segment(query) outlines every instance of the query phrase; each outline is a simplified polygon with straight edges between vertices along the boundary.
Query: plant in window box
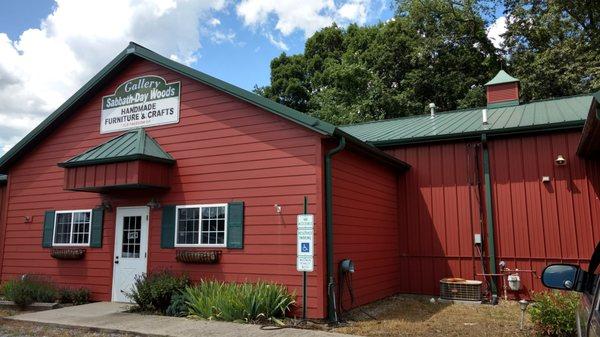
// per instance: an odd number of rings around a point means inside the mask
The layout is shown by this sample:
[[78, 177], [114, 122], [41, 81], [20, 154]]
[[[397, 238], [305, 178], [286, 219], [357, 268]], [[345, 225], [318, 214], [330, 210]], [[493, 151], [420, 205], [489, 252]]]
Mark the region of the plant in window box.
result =
[[190, 250], [178, 250], [176, 253], [176, 261], [184, 263], [207, 264], [215, 264], [219, 262], [222, 251], [218, 250], [204, 250], [200, 251]]
[[86, 251], [85, 249], [77, 248], [54, 248], [51, 252], [51, 256], [56, 259], [67, 260], [77, 260], [82, 259], [85, 255]]

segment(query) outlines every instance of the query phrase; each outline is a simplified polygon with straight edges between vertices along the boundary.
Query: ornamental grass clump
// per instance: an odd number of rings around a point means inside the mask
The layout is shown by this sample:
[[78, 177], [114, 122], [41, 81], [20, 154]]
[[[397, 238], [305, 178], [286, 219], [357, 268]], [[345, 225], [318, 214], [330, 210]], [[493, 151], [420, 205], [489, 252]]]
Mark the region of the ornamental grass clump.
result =
[[188, 315], [204, 319], [240, 322], [271, 322], [282, 325], [281, 319], [292, 309], [295, 302], [295, 294], [288, 292], [287, 288], [281, 285], [266, 282], [250, 283], [226, 283], [214, 281], [201, 281], [198, 285], [188, 288], [183, 292], [188, 311]]
[[538, 293], [533, 296], [534, 303], [529, 310], [529, 314], [534, 325], [534, 329], [537, 335], [544, 336], [566, 337], [576, 335], [576, 311], [580, 298], [579, 294], [571, 292], [550, 291], [552, 292], [546, 292]]

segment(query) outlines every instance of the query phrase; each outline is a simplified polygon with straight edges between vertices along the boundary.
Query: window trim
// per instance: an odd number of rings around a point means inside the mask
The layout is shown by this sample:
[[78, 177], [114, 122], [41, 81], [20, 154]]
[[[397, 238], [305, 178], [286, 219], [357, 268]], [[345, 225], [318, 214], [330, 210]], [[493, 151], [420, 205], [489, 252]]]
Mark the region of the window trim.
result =
[[[228, 222], [228, 203], [218, 203], [216, 204], [206, 204], [184, 205], [177, 205], [175, 208], [175, 224], [174, 247], [189, 248], [197, 247], [216, 248], [227, 248]], [[204, 244], [200, 243], [201, 239], [202, 229], [202, 208], [207, 208], [209, 207], [224, 207], [224, 239], [223, 244]], [[200, 214], [199, 224], [198, 243], [194, 244], [179, 244], [178, 241], [179, 213], [179, 209], [183, 208], [199, 208], [199, 216]]]
[[[92, 209], [80, 209], [78, 210], [71, 210], [55, 211], [52, 242], [52, 246], [63, 247], [71, 246], [78, 247], [89, 247], [91, 242], [91, 235], [93, 211]], [[88, 232], [87, 231], [88, 237], [88, 243], [72, 243], [73, 239], [73, 222], [74, 218], [73, 213], [84, 213], [86, 212], [90, 214], [90, 222]], [[56, 232], [58, 215], [61, 214], [68, 214], [68, 213], [72, 214], [71, 219], [71, 224], [70, 235], [69, 239], [70, 243], [56, 243], [55, 238], [56, 240]]]

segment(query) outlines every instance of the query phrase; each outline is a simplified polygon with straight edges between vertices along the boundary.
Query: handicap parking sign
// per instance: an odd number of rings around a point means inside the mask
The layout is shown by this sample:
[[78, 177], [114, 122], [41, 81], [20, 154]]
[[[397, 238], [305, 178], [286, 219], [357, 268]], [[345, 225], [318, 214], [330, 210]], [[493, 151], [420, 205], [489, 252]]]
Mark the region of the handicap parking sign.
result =
[[310, 214], [300, 214], [297, 218], [297, 270], [303, 272], [312, 272], [314, 267], [313, 253], [314, 247], [313, 248], [314, 240], [314, 215]]

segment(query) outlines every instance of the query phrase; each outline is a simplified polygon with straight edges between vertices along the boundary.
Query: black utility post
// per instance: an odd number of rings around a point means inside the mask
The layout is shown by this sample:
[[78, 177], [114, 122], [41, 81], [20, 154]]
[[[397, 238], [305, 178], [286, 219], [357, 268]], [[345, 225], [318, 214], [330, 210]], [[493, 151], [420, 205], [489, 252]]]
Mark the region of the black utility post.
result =
[[[303, 320], [306, 320], [307, 304], [307, 272], [303, 270], [302, 275], [303, 280], [302, 283], [302, 291], [303, 293], [302, 298], [303, 302], [302, 317]], [[304, 203], [303, 214], [308, 214], [308, 197], [304, 195]]]

